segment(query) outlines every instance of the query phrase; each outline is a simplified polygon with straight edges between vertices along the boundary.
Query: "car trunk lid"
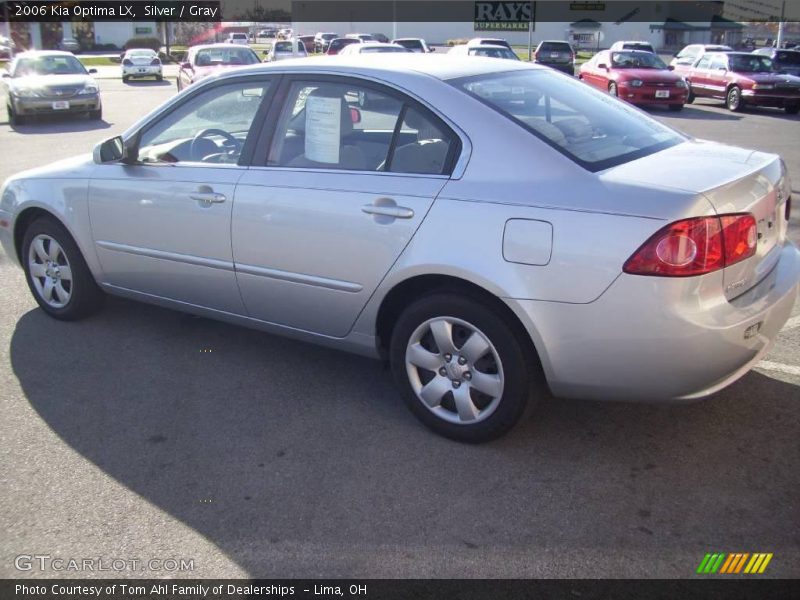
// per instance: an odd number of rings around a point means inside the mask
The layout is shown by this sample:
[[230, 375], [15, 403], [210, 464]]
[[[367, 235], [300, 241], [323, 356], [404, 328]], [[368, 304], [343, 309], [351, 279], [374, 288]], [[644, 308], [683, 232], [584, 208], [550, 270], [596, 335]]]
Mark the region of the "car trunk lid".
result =
[[[687, 142], [609, 170], [603, 175], [604, 179], [625, 179], [664, 189], [682, 189], [705, 197], [718, 215], [741, 213], [751, 213], [757, 222], [757, 238], [755, 255], [725, 268], [723, 274], [724, 294], [729, 300], [737, 297], [755, 285], [768, 274], [778, 260], [780, 249], [787, 235], [788, 223], [785, 217], [786, 205], [791, 190], [782, 161], [779, 156], [710, 142], [697, 140]], [[675, 173], [680, 173], [680, 181], [675, 181]]]

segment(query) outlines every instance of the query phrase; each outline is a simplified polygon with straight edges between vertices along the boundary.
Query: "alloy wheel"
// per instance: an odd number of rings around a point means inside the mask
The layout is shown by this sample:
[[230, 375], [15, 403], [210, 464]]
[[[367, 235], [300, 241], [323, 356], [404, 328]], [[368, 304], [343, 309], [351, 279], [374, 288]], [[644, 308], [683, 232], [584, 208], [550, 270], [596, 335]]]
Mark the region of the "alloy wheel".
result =
[[495, 411], [503, 395], [504, 385], [503, 369], [497, 350], [488, 337], [475, 326], [461, 319], [443, 316], [429, 319], [418, 326], [408, 340], [405, 357], [407, 375], [413, 391], [425, 407], [441, 419], [459, 425], [469, 425], [485, 420]]
[[62, 308], [69, 303], [73, 290], [73, 279], [71, 266], [63, 249], [55, 239], [45, 234], [39, 234], [33, 240], [29, 247], [28, 263], [31, 280], [38, 295], [47, 305], [53, 308]]

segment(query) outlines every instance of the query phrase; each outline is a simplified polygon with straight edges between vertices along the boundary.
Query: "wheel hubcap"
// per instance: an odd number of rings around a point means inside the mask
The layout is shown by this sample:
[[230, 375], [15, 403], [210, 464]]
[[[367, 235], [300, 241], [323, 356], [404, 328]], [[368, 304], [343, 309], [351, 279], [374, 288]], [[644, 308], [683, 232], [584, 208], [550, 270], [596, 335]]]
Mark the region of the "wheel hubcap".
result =
[[488, 337], [472, 324], [453, 317], [436, 317], [423, 322], [411, 335], [406, 349], [406, 370], [412, 387], [417, 397], [427, 409], [443, 420], [456, 424], [472, 424], [488, 418], [496, 409], [503, 394], [504, 380], [502, 366], [498, 353]]
[[73, 289], [72, 274], [70, 264], [63, 250], [56, 240], [46, 234], [40, 234], [34, 238], [29, 248], [28, 263], [30, 275], [35, 290], [40, 299], [53, 308], [63, 308], [70, 300]]

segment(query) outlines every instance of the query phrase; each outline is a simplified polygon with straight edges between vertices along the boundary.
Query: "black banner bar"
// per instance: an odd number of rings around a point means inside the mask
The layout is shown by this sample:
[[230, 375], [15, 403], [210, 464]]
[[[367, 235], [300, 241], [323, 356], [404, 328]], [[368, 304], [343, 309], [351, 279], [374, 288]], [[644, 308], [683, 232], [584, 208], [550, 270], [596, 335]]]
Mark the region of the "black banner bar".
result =
[[696, 598], [707, 600], [781, 600], [800, 597], [800, 585], [797, 580], [775, 580], [717, 576], [709, 578], [686, 580], [358, 580], [203, 580], [193, 579], [53, 580], [0, 580], [0, 597], [4, 600], [245, 600], [289, 598], [300, 600], [484, 600], [571, 599], [588, 600], [692, 600]]
[[760, 22], [780, 21], [782, 9], [785, 21], [800, 21], [800, 2], [793, 0], [783, 6], [780, 1], [744, 0], [725, 2], [714, 0], [665, 0], [661, 2], [641, 2], [637, 0], [577, 1], [465, 0], [201, 0], [97, 0], [9, 0], [0, 12], [0, 18], [16, 22], [36, 22], [73, 20], [94, 21], [155, 21], [323, 22], [469, 22], [489, 20], [494, 22], [515, 23], [527, 22], [527, 15], [531, 14], [534, 22], [585, 23], [609, 23], [640, 22], [658, 26], [678, 26], [696, 23], [711, 23], [723, 29], [741, 21]]

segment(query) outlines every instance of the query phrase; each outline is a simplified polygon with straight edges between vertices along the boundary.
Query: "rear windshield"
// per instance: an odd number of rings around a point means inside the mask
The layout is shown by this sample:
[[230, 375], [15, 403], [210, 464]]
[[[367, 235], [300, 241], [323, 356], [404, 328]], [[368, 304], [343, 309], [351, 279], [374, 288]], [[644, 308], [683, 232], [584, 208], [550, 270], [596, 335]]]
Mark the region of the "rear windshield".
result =
[[564, 42], [542, 42], [540, 46], [539, 50], [547, 52], [551, 51], [566, 52], [571, 52], [571, 47], [568, 43]]
[[642, 113], [628, 104], [596, 90], [578, 81], [544, 69], [525, 69], [516, 71], [478, 75], [451, 80], [451, 84], [474, 97], [515, 122], [588, 170], [597, 171], [649, 155], [682, 142], [686, 139], [675, 131]]
[[782, 65], [800, 65], [800, 52], [796, 51], [783, 51], [776, 53], [775, 60], [778, 63]]
[[384, 46], [366, 46], [360, 49], [361, 53], [406, 53], [410, 51], [404, 47]]
[[421, 41], [417, 40], [397, 40], [395, 43], [400, 45], [406, 48], [413, 49], [419, 49], [423, 48]]
[[331, 49], [336, 50], [345, 46], [353, 43], [357, 43], [357, 40], [349, 38], [339, 38], [331, 41], [330, 46]]

